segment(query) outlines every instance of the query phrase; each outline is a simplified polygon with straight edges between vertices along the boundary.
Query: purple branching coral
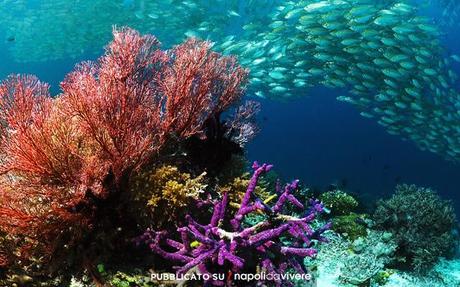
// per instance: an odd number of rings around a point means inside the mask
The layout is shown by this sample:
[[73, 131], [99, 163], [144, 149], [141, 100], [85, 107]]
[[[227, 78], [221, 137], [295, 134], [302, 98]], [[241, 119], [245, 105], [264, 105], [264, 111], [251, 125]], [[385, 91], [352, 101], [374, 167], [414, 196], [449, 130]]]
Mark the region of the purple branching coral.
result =
[[[309, 201], [310, 207], [306, 208], [292, 193], [298, 186], [298, 179], [287, 185], [282, 189], [277, 187], [278, 201], [271, 208], [254, 195], [254, 191], [261, 175], [268, 172], [273, 166], [267, 164], [259, 165], [256, 161], [253, 165], [254, 172], [238, 210], [230, 220], [226, 212], [228, 197], [226, 193], [221, 200], [215, 203], [212, 216], [208, 225], [203, 225], [195, 221], [190, 215], [185, 216], [189, 225], [177, 229], [180, 236], [180, 242], [172, 239], [168, 239], [165, 231], [155, 232], [149, 229], [142, 236], [138, 238], [137, 243], [146, 243], [152, 251], [168, 260], [182, 263], [182, 267], [176, 267], [178, 275], [197, 270], [200, 274], [223, 273], [228, 275], [233, 273], [261, 271], [274, 274], [284, 274], [290, 268], [301, 274], [307, 272], [302, 262], [304, 257], [314, 257], [317, 252], [313, 247], [312, 240], [325, 241], [321, 234], [330, 227], [330, 222], [315, 231], [309, 225], [319, 213], [323, 212], [323, 205], [317, 200]], [[243, 223], [245, 216], [251, 213], [258, 213], [264, 216], [265, 220], [248, 227]], [[305, 212], [299, 217], [283, 214], [283, 207], [289, 202]], [[225, 281], [207, 281], [205, 286], [225, 286]], [[289, 286], [290, 282], [277, 281], [275, 286]], [[231, 281], [232, 277], [226, 280]]]

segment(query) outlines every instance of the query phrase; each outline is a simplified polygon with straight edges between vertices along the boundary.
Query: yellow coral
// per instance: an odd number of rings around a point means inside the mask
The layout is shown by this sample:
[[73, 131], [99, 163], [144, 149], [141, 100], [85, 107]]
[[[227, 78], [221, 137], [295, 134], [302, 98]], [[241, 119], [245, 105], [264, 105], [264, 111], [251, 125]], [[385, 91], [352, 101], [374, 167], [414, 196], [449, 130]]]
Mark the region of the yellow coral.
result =
[[[245, 172], [242, 176], [234, 178], [233, 181], [221, 187], [217, 190], [222, 194], [227, 192], [229, 197], [230, 206], [235, 208], [239, 208], [241, 200], [245, 193], [250, 181], [249, 174]], [[255, 194], [262, 200], [266, 203], [268, 203], [275, 198], [276, 198], [276, 194], [269, 193], [264, 187], [257, 186], [255, 190]]]
[[154, 208], [159, 206], [162, 201], [166, 201], [170, 207], [181, 207], [186, 206], [190, 198], [197, 198], [202, 191], [207, 187], [203, 182], [206, 172], [193, 179], [189, 173], [181, 173], [177, 167], [167, 165], [156, 169], [153, 174], [150, 175], [148, 182], [152, 184], [153, 191], [152, 196], [148, 201], [148, 205]]
[[186, 211], [186, 207], [203, 192], [206, 187], [205, 180], [206, 173], [205, 172], [198, 176], [194, 177], [188, 173], [181, 172], [177, 167], [169, 165], [165, 165], [160, 167], [141, 172], [132, 179], [131, 184], [131, 193], [134, 197], [134, 201], [138, 203], [142, 206], [147, 206], [147, 216], [150, 220], [154, 220], [159, 226], [167, 222], [171, 222]]

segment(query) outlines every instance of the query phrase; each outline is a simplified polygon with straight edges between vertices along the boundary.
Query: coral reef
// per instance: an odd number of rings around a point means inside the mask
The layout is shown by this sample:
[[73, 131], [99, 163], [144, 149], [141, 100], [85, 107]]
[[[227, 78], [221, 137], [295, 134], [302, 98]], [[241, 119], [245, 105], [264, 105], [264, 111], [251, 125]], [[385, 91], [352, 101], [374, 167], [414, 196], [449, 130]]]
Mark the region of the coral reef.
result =
[[[255, 196], [254, 192], [260, 176], [272, 169], [271, 165], [253, 163], [254, 172], [237, 212], [232, 218], [228, 218], [226, 211], [228, 203], [228, 197], [225, 193], [222, 200], [215, 203], [211, 219], [209, 223], [205, 225], [200, 224], [189, 215], [187, 216], [188, 224], [177, 229], [180, 241], [167, 237], [167, 232], [147, 230], [142, 236], [137, 239], [137, 244], [146, 243], [153, 252], [171, 261], [181, 263], [177, 268], [177, 273], [197, 272], [202, 274], [217, 273], [230, 274], [227, 272], [256, 271], [259, 267], [269, 273], [284, 274], [289, 268], [293, 268], [298, 272], [302, 273], [306, 271], [301, 259], [307, 256], [314, 257], [317, 251], [312, 247], [314, 239], [323, 241], [322, 233], [331, 227], [329, 223], [313, 231], [309, 224], [316, 216], [324, 210], [322, 204], [314, 200], [310, 201], [310, 208], [305, 211], [303, 217], [295, 217], [283, 214], [283, 206], [289, 202], [301, 209], [305, 209], [304, 205], [297, 200], [292, 193], [297, 187], [298, 181], [287, 184], [275, 204], [271, 207], [265, 204]], [[245, 216], [257, 210], [265, 214], [270, 218], [255, 225], [245, 227], [242, 223]], [[209, 279], [205, 283], [223, 287], [226, 281]], [[284, 245], [281, 239], [284, 235], [289, 237], [289, 245]], [[271, 283], [280, 286], [283, 282], [277, 281]], [[167, 251], [171, 248], [177, 250], [173, 252]], [[233, 278], [227, 278], [228, 282]]]
[[180, 172], [177, 166], [166, 165], [154, 168], [150, 167], [137, 173], [131, 177], [129, 185], [130, 204], [134, 209], [132, 215], [138, 217], [137, 222], [141, 224], [146, 229], [151, 223], [154, 220], [157, 227], [162, 227], [166, 224], [172, 224], [184, 217], [188, 206], [194, 204], [204, 192], [207, 186], [205, 181], [206, 173], [193, 177], [188, 173]]
[[[238, 177], [235, 177], [231, 182], [225, 185], [218, 188], [218, 192], [223, 195], [223, 194], [227, 194], [228, 198], [229, 207], [236, 209], [236, 210], [240, 208], [240, 203], [244, 196], [251, 179], [249, 173], [246, 173]], [[253, 193], [265, 203], [268, 203], [276, 199], [277, 195], [276, 193], [272, 194], [264, 187], [260, 180]]]
[[156, 172], [148, 178], [153, 181], [153, 185], [160, 189], [154, 192], [147, 204], [153, 208], [158, 208], [161, 204], [162, 201], [166, 201], [171, 207], [184, 207], [187, 203], [187, 198], [198, 198], [200, 193], [203, 193], [206, 185], [202, 183], [205, 172], [195, 178], [191, 178], [190, 174], [186, 173], [180, 173], [176, 167], [168, 166], [164, 166], [154, 171]]
[[367, 234], [367, 225], [365, 221], [367, 215], [362, 215], [354, 213], [350, 213], [352, 214], [337, 216], [332, 219], [333, 225], [332, 229], [337, 233], [342, 235], [347, 238], [354, 240], [360, 237], [365, 237]]
[[324, 206], [330, 210], [330, 214], [334, 216], [339, 215], [347, 215], [355, 210], [358, 206], [358, 201], [352, 196], [343, 191], [338, 189], [339, 190], [334, 190], [323, 193], [319, 196], [319, 200], [324, 204]]
[[382, 281], [382, 277], [384, 277], [392, 272], [385, 268], [393, 261], [397, 245], [393, 238], [391, 233], [371, 230], [367, 236], [351, 241], [336, 234], [330, 233], [325, 235], [329, 241], [328, 245], [319, 246], [318, 255], [315, 261], [305, 259], [307, 266], [316, 265], [318, 277], [318, 286], [339, 286], [343, 287], [354, 286], [376, 286], [372, 284]]
[[377, 228], [388, 231], [392, 233], [398, 245], [398, 255], [405, 259], [405, 265], [409, 266], [420, 273], [426, 271], [431, 267], [442, 257], [451, 255], [455, 246], [455, 239], [453, 231], [456, 224], [456, 217], [451, 202], [443, 200], [433, 191], [427, 188], [419, 188], [414, 185], [398, 185], [394, 195], [389, 199], [379, 201], [377, 208], [373, 216]]
[[358, 214], [354, 212], [357, 208], [359, 204], [357, 200], [354, 197], [339, 189], [338, 189], [320, 193], [319, 199], [329, 211], [328, 217], [332, 217], [333, 224], [332, 229], [337, 233], [351, 240], [352, 241], [360, 237], [365, 237], [367, 234], [367, 229], [368, 227], [366, 222], [367, 216], [366, 214]]
[[340, 269], [341, 274], [339, 278], [342, 282], [349, 283], [355, 285], [361, 285], [365, 283], [370, 283], [371, 280], [376, 281], [381, 281], [382, 273], [385, 273], [385, 266], [391, 262], [397, 247], [391, 233], [379, 232], [370, 232], [369, 237], [361, 237], [353, 241], [351, 248], [351, 253], [343, 263], [343, 265]]
[[130, 178], [145, 166], [157, 162], [169, 145], [193, 140], [196, 146], [213, 141], [216, 151], [225, 137], [226, 127], [220, 116], [240, 100], [243, 94], [248, 72], [239, 66], [235, 58], [222, 56], [210, 50], [210, 43], [191, 39], [167, 51], [160, 50], [158, 41], [151, 35], [144, 36], [128, 28], [113, 30], [113, 41], [106, 47], [105, 54], [96, 62], [82, 62], [61, 83], [62, 93], [56, 97], [49, 96], [48, 86], [33, 76], [12, 75], [0, 84], [0, 149], [2, 160], [0, 164], [0, 231], [21, 239], [16, 241], [20, 260], [8, 264], [25, 266], [36, 257], [41, 270], [47, 274], [60, 273], [73, 268], [80, 270], [85, 267], [100, 285], [93, 263], [101, 254], [114, 258], [119, 254], [113, 250], [126, 250], [126, 239], [137, 233], [135, 219], [128, 216], [126, 203], [121, 199], [129, 190]]

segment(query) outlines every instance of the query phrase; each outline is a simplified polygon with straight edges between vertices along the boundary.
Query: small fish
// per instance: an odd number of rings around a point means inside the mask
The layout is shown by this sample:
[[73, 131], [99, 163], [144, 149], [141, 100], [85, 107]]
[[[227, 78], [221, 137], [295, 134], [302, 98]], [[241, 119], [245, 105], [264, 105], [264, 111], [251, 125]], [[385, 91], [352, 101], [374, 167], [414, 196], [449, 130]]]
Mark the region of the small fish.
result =
[[241, 17], [241, 15], [234, 10], [229, 10], [227, 14], [228, 16], [233, 17]]

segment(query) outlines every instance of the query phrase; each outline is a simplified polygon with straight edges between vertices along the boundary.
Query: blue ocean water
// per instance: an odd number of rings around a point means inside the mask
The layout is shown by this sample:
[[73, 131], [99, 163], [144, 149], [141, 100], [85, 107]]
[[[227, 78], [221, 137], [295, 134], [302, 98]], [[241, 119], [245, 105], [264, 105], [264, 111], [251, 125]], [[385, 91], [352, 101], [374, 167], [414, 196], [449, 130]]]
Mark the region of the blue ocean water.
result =
[[[404, 141], [398, 136], [388, 134], [375, 120], [361, 117], [356, 109], [350, 105], [336, 100], [336, 96], [347, 95], [346, 90], [335, 90], [324, 88], [313, 88], [307, 96], [283, 102], [257, 98], [249, 93], [246, 97], [261, 102], [262, 110], [259, 116], [261, 132], [257, 138], [248, 145], [248, 159], [274, 163], [280, 175], [285, 179], [300, 178], [306, 185], [325, 190], [331, 185], [338, 185], [351, 192], [360, 194], [365, 198], [378, 198], [392, 193], [396, 185], [400, 183], [415, 184], [436, 189], [443, 197], [453, 200], [457, 210], [460, 210], [459, 180], [460, 167], [458, 163], [448, 162], [436, 154], [419, 150], [412, 141]], [[51, 92], [54, 96], [59, 93], [59, 83], [75, 64], [84, 60], [92, 60], [102, 53], [102, 47], [74, 58], [41, 62], [17, 63], [7, 51], [13, 43], [1, 40], [0, 51], [4, 51], [0, 57], [0, 79], [12, 73], [21, 73], [34, 74], [51, 85]], [[449, 53], [460, 53], [460, 33], [456, 25], [443, 27], [442, 43]], [[436, 21], [440, 20], [441, 11], [430, 5], [425, 12]], [[453, 68], [460, 73], [460, 66], [457, 62]], [[7, 35], [0, 31], [3, 40]], [[129, 7], [132, 1], [125, 1]]]
[[300, 98], [291, 102], [283, 103], [268, 101], [262, 101], [261, 123], [262, 133], [248, 146], [250, 159], [271, 162], [277, 166], [277, 170], [286, 179], [299, 178], [307, 185], [325, 190], [330, 185], [342, 186], [348, 191], [360, 194], [366, 199], [375, 199], [392, 194], [396, 185], [403, 183], [414, 184], [435, 189], [446, 199], [452, 199], [458, 210], [460, 203], [458, 177], [460, 173], [460, 166], [455, 163], [447, 162], [438, 155], [420, 150], [410, 141], [404, 141], [399, 137], [388, 134], [375, 120], [363, 118], [353, 107], [345, 103], [339, 102], [335, 99], [341, 92], [319, 87], [312, 92], [312, 97]]

